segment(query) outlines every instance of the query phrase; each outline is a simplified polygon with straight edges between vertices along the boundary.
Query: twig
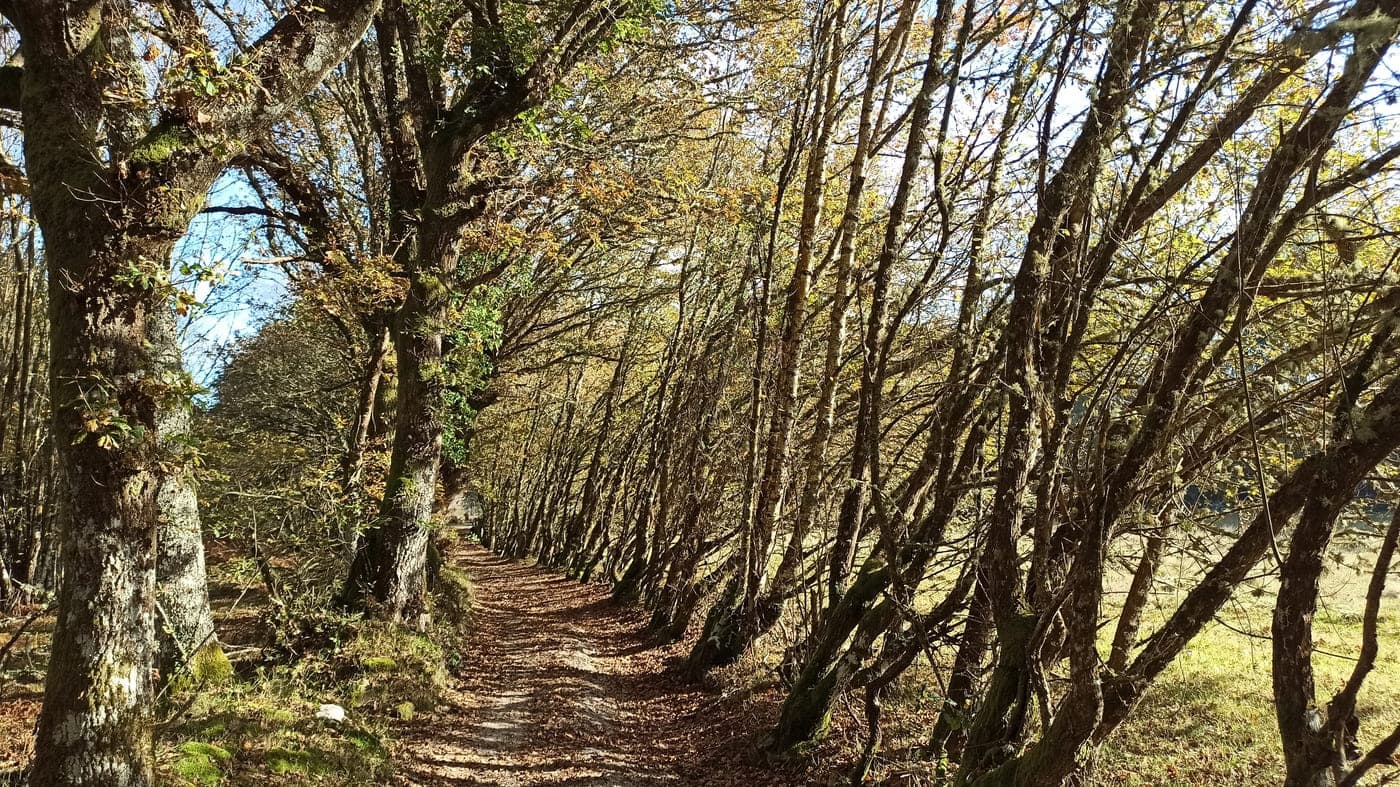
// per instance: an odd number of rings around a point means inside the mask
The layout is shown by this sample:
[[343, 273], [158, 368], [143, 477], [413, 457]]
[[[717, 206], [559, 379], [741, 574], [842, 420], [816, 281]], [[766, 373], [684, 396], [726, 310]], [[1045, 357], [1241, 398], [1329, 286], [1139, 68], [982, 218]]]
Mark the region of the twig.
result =
[[8, 640], [3, 647], [0, 647], [0, 671], [3, 671], [5, 665], [10, 651], [32, 623], [44, 614], [50, 611], [50, 606], [45, 606], [30, 614]]

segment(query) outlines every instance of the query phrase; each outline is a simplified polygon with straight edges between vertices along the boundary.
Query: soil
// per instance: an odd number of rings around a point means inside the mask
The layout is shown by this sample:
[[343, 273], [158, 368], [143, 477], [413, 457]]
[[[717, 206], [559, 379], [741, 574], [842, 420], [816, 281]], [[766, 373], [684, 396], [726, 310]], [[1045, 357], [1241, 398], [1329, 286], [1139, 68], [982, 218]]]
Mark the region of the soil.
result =
[[498, 557], [474, 545], [460, 553], [463, 566], [474, 582], [476, 602], [466, 666], [444, 705], [397, 730], [396, 770], [401, 784], [426, 787], [446, 785], [775, 785], [820, 783], [815, 774], [777, 768], [762, 761], [757, 740], [775, 716], [772, 698], [728, 698], [684, 681], [669, 667], [683, 651], [655, 645], [646, 635], [644, 619], [611, 601], [606, 587], [580, 584], [549, 571]]
[[[669, 646], [649, 636], [643, 611], [613, 602], [607, 585], [584, 585], [551, 571], [499, 557], [475, 545], [460, 543], [453, 553], [474, 582], [475, 602], [465, 653], [444, 704], [394, 725], [391, 748], [396, 783], [416, 787], [455, 787], [459, 785], [678, 785], [757, 787], [846, 783], [843, 770], [833, 765], [841, 758], [822, 757], [796, 764], [766, 762], [760, 742], [777, 718], [783, 692], [772, 687], [759, 691], [745, 690], [753, 682], [740, 665], [720, 671], [728, 676], [701, 685], [685, 680], [676, 669], [694, 636]], [[42, 695], [42, 679], [53, 618], [40, 617], [13, 646], [0, 673], [0, 785], [16, 775], [32, 755], [32, 729]], [[267, 600], [261, 589], [214, 583], [210, 588], [221, 638], [240, 663], [254, 664], [268, 635]], [[0, 646], [5, 643], [33, 609], [24, 608], [0, 619]]]

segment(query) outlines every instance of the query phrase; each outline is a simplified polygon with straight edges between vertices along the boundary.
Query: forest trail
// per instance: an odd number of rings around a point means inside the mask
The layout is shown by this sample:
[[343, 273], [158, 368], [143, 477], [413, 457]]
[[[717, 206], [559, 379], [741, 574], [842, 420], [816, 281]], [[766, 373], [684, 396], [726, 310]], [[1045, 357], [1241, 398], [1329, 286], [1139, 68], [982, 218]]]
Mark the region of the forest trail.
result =
[[463, 546], [459, 561], [474, 583], [476, 604], [463, 675], [455, 682], [446, 705], [403, 726], [395, 760], [400, 783], [417, 787], [460, 785], [612, 785], [787, 784], [793, 781], [752, 761], [752, 731], [760, 720], [718, 710], [715, 696], [686, 685], [664, 671], [667, 652], [648, 641], [641, 618], [612, 602], [605, 586], [580, 584], [558, 574], [495, 555], [477, 545]]

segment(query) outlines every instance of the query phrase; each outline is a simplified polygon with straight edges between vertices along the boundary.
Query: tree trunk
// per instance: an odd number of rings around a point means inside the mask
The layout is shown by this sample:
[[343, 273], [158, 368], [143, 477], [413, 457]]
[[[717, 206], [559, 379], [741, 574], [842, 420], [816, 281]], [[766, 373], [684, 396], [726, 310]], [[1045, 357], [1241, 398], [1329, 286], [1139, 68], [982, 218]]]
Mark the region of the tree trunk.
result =
[[[195, 682], [220, 679], [228, 673], [228, 664], [217, 639], [209, 602], [203, 538], [192, 469], [183, 455], [190, 433], [193, 407], [185, 397], [175, 397], [161, 403], [156, 418], [161, 447], [176, 468], [162, 476], [157, 492], [160, 521], [157, 537], [157, 601], [159, 664], [162, 680], [170, 680], [178, 670], [188, 667]], [[174, 316], [166, 307], [158, 307], [151, 316], [149, 330], [151, 346], [167, 377], [184, 376]]]
[[[354, 499], [362, 472], [365, 452], [371, 439], [380, 396], [385, 387], [383, 383], [385, 362], [392, 345], [388, 326], [375, 323], [366, 325], [369, 352], [357, 396], [355, 417], [347, 437], [347, 447], [341, 469], [341, 491], [348, 501]], [[345, 552], [353, 561], [360, 535], [360, 523], [353, 517], [347, 517], [342, 526], [341, 538]]]
[[49, 279], [50, 383], [54, 444], [67, 482], [60, 529], [62, 586], [30, 785], [126, 786], [152, 783], [152, 679], [155, 646], [157, 495], [164, 463], [156, 426], [161, 405], [178, 396], [149, 345], [150, 320], [167, 307], [169, 256], [221, 170], [246, 139], [257, 138], [312, 89], [363, 33], [376, 6], [374, 0], [330, 0], [322, 8], [281, 18], [241, 57], [240, 68], [253, 79], [257, 99], [197, 98], [178, 112], [112, 96], [147, 95], [147, 77], [133, 37], [139, 10], [122, 2], [36, 2], [7, 6], [5, 15], [19, 33], [23, 61], [19, 100], [33, 210], [44, 237]]
[[390, 467], [378, 523], [366, 533], [353, 561], [344, 599], [350, 607], [359, 606], [366, 592], [379, 606], [376, 613], [390, 620], [420, 627], [427, 624], [427, 556], [444, 427], [441, 404], [443, 388], [443, 338], [440, 332], [449, 302], [443, 279], [450, 275], [456, 251], [455, 236], [428, 223], [421, 230], [418, 267], [398, 319], [395, 342], [399, 378], [397, 413]]
[[877, 558], [869, 558], [850, 587], [826, 618], [817, 648], [806, 660], [801, 674], [787, 696], [777, 728], [767, 743], [768, 750], [780, 754], [800, 752], [809, 744], [824, 737], [828, 729], [832, 707], [860, 658], [842, 651], [855, 631], [855, 642], [848, 647], [850, 651], [866, 651], [897, 613], [889, 602], [877, 604], [877, 600], [889, 585], [891, 569]]
[[[31, 784], [144, 785], [152, 782], [151, 700], [154, 660], [158, 463], [156, 400], [148, 391], [161, 374], [146, 346], [148, 317], [165, 304], [160, 293], [113, 286], [109, 277], [123, 265], [168, 258], [173, 239], [144, 246], [118, 240], [116, 232], [93, 238], [90, 229], [52, 219], [44, 224], [50, 273], [54, 423], [55, 440], [68, 483], [61, 533], [62, 576], [58, 615], [38, 730]], [[109, 243], [125, 252], [105, 260], [95, 251]], [[75, 270], [106, 274], [74, 277]]]
[[[372, 427], [375, 420], [377, 404], [382, 387], [385, 362], [392, 347], [389, 326], [369, 321], [365, 328], [369, 350], [357, 395], [355, 418], [347, 436], [347, 449], [342, 465], [342, 488], [348, 494], [358, 481], [362, 467], [365, 449], [372, 436]], [[353, 539], [349, 544], [353, 548]]]
[[927, 745], [926, 752], [929, 758], [937, 760], [944, 758], [954, 763], [961, 759], [968, 725], [970, 709], [991, 643], [993, 627], [984, 587], [978, 587], [975, 591], [948, 683], [942, 707]]
[[1152, 584], [1155, 579], [1164, 543], [1163, 536], [1153, 534], [1148, 540], [1124, 602], [1115, 633], [1108, 663], [1109, 669], [1116, 672], [1122, 671], [1127, 665], [1131, 651], [1136, 644], [1143, 611], [1146, 609]]
[[440, 468], [442, 491], [442, 501], [440, 517], [445, 526], [463, 528], [471, 524], [473, 513], [470, 509], [470, 473], [466, 468], [444, 458]]

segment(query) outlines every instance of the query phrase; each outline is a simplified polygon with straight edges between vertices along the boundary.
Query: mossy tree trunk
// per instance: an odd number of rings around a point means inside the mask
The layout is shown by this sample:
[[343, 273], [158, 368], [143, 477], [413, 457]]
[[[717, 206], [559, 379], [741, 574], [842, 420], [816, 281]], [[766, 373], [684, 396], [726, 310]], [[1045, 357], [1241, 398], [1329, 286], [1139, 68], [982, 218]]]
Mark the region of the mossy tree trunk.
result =
[[[160, 435], [161, 410], [186, 394], [149, 343], [152, 322], [167, 308], [169, 258], [216, 177], [246, 139], [256, 138], [311, 89], [362, 34], [374, 9], [374, 0], [323, 2], [318, 10], [302, 8], [274, 24], [209, 95], [174, 105], [151, 106], [144, 63], [130, 34], [144, 10], [122, 2], [35, 0], [3, 9], [19, 33], [23, 67], [4, 71], [19, 84], [2, 95], [20, 111], [34, 214], [42, 232], [49, 275], [51, 356], [50, 379], [54, 440], [67, 484], [62, 503], [59, 608], [30, 784], [121, 786], [152, 784], [152, 679], [155, 650], [158, 495], [168, 463]], [[213, 58], [196, 20], [170, 18], [167, 45]]]
[[[32, 784], [126, 785], [151, 783], [151, 714], [154, 629], [158, 467], [155, 398], [145, 391], [158, 377], [145, 347], [145, 322], [152, 308], [163, 306], [155, 296], [111, 285], [112, 274], [149, 253], [157, 260], [167, 256], [173, 239], [108, 257], [96, 250], [117, 232], [94, 238], [54, 220], [45, 224], [52, 290], [52, 378], [55, 432], [69, 495], [61, 542], [62, 576], [58, 616], [38, 730]], [[88, 287], [64, 287], [65, 272], [86, 268]], [[109, 419], [104, 428], [89, 431], [93, 416]], [[95, 409], [84, 398], [100, 403]]]
[[[156, 418], [161, 449], [165, 452], [168, 471], [161, 476], [156, 494], [159, 519], [157, 534], [157, 625], [159, 669], [163, 681], [172, 679], [180, 670], [189, 670], [197, 681], [218, 677], [213, 673], [226, 672], [227, 661], [217, 640], [209, 601], [203, 537], [194, 477], [188, 454], [193, 408], [187, 397], [172, 397], [161, 403]], [[174, 380], [184, 376], [174, 314], [162, 304], [156, 306], [149, 321], [149, 342], [162, 374]]]
[[414, 625], [426, 625], [427, 555], [443, 438], [443, 340], [440, 326], [445, 322], [448, 296], [442, 282], [450, 273], [456, 255], [455, 244], [440, 236], [437, 242], [449, 244], [439, 248], [434, 276], [422, 271], [413, 278], [396, 333], [395, 347], [399, 373], [398, 408], [388, 479], [377, 525], [367, 532], [352, 569], [352, 581], [367, 588], [385, 618]]
[[392, 0], [376, 21], [388, 145], [385, 154], [390, 180], [389, 195], [394, 254], [410, 278], [409, 292], [393, 328], [398, 377], [396, 420], [389, 475], [378, 519], [369, 527], [353, 561], [341, 601], [359, 607], [371, 596], [383, 617], [418, 624], [425, 623], [426, 559], [445, 428], [445, 395], [450, 375], [444, 345], [454, 296], [464, 297], [505, 270], [505, 265], [490, 261], [459, 276], [457, 268], [463, 227], [484, 213], [486, 198], [498, 185], [475, 170], [474, 150], [489, 135], [510, 126], [523, 111], [540, 104], [576, 62], [611, 32], [620, 10], [592, 0], [578, 0], [561, 33], [571, 44], [550, 48], [523, 71], [513, 50], [518, 37], [491, 15], [454, 18], [472, 37], [470, 78], [460, 82], [417, 48], [426, 37], [423, 19], [409, 4]]
[[851, 586], [824, 620], [817, 647], [806, 659], [801, 674], [788, 694], [776, 729], [768, 741], [769, 750], [780, 755], [799, 753], [826, 735], [834, 703], [860, 661], [857, 651], [867, 651], [896, 615], [890, 602], [878, 602], [890, 583], [890, 568], [873, 556], [865, 562]]

